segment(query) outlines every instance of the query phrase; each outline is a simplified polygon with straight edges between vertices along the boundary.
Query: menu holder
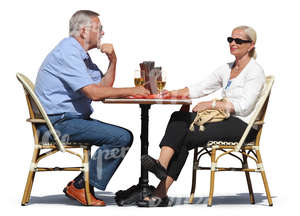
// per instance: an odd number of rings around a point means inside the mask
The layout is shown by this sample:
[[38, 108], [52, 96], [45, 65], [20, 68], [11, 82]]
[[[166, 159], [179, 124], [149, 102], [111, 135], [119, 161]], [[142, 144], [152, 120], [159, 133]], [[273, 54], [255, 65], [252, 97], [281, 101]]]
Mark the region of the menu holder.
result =
[[145, 61], [141, 63], [140, 64], [141, 77], [144, 78], [145, 83], [144, 86], [145, 88], [149, 90], [151, 94], [156, 94], [158, 93], [156, 80], [160, 80], [161, 82], [162, 78], [161, 71], [161, 67], [154, 67], [155, 63], [154, 61]]

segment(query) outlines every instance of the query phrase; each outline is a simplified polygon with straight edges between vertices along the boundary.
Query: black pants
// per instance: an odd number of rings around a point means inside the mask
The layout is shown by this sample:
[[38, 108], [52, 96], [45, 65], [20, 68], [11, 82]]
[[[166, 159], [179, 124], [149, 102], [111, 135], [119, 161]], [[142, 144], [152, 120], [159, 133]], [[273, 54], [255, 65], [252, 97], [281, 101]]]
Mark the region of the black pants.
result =
[[[244, 122], [238, 118], [232, 116], [227, 119], [220, 122], [210, 123], [205, 123], [205, 131], [199, 131], [199, 127], [195, 125], [195, 130], [190, 132], [189, 127], [191, 123], [192, 123], [197, 113], [185, 112], [174, 112], [171, 116], [165, 132], [165, 134], [160, 144], [160, 147], [167, 146], [172, 148], [175, 152], [170, 162], [166, 173], [176, 181], [183, 167], [188, 156], [188, 151], [196, 147], [202, 147], [206, 146], [207, 142], [212, 140], [215, 141], [221, 141], [238, 142], [243, 134], [245, 130], [248, 125]], [[246, 141], [250, 141], [254, 140], [257, 134], [257, 130], [251, 129], [247, 138]]]

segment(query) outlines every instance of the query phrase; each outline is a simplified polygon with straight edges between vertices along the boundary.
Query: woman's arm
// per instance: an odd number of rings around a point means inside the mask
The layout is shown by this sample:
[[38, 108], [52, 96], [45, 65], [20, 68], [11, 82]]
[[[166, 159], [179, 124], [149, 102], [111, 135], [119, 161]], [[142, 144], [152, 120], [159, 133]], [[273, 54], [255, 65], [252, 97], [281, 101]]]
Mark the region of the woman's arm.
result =
[[228, 113], [235, 113], [234, 107], [232, 103], [229, 101], [217, 101], [211, 100], [213, 101], [206, 101], [198, 103], [192, 110], [193, 112], [197, 112], [207, 110], [213, 110], [211, 109], [218, 110], [222, 110]]
[[165, 91], [161, 94], [163, 94], [163, 96], [168, 97], [183, 98], [188, 98], [189, 96], [189, 90], [186, 86], [185, 88], [176, 90], [169, 91]]

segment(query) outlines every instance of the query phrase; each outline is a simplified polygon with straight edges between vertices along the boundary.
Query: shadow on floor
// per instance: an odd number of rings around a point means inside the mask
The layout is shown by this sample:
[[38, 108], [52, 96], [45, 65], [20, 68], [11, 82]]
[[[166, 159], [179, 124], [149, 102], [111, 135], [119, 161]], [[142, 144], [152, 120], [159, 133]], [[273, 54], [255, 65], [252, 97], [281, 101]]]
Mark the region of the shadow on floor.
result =
[[[38, 196], [32, 196], [29, 205], [36, 204], [56, 204], [67, 205], [82, 206], [78, 202], [67, 197], [63, 194], [56, 194], [58, 195]], [[239, 194], [227, 196], [213, 196], [213, 205], [251, 205], [249, 199], [249, 193], [239, 193]], [[100, 192], [96, 192], [96, 196], [106, 202], [107, 206], [117, 206], [117, 205], [114, 199], [114, 193], [110, 192]], [[268, 205], [267, 198], [263, 193], [256, 193], [254, 194], [256, 205]], [[189, 205], [189, 197], [175, 197], [171, 196], [170, 199], [174, 201], [176, 206], [185, 205]], [[195, 205], [206, 205], [209, 197], [195, 197], [193, 203]], [[271, 198], [276, 198], [275, 196]]]
[[[239, 194], [224, 196], [214, 196], [213, 199], [213, 205], [251, 205], [248, 193], [239, 193]], [[268, 206], [267, 196], [263, 193], [254, 193], [255, 204], [258, 205], [264, 205]], [[171, 197], [171, 199], [175, 201], [175, 205], [182, 205], [189, 204], [189, 197]], [[207, 205], [208, 201], [208, 197], [195, 197], [193, 201], [193, 204]], [[275, 197], [273, 195], [272, 199], [277, 197]]]
[[[55, 204], [70, 205], [83, 206], [75, 200], [69, 198], [64, 195], [66, 194], [56, 194], [58, 195], [39, 196], [31, 196], [31, 198], [29, 204]], [[114, 193], [110, 192], [96, 192], [96, 196], [101, 199], [108, 205], [116, 205], [114, 198], [115, 197]]]

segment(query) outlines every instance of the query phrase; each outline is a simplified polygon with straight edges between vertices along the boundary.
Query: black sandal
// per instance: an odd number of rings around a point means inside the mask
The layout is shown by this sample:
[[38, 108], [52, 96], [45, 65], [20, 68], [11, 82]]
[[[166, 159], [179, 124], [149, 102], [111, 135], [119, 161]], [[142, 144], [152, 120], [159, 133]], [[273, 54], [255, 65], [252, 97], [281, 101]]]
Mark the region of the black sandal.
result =
[[171, 200], [170, 200], [168, 196], [167, 196], [163, 198], [161, 198], [161, 201], [158, 207], [171, 207], [175, 205], [175, 202]]
[[136, 202], [138, 203], [136, 203], [138, 207], [158, 207], [160, 204], [162, 200], [161, 198], [156, 196], [150, 195], [146, 197], [150, 198], [148, 199], [150, 200], [145, 200], [145, 199], [138, 201]]
[[162, 181], [166, 179], [167, 175], [167, 170], [157, 161], [155, 159], [148, 155], [142, 155], [141, 159], [141, 163], [144, 168], [149, 171], [155, 174], [157, 178], [158, 178]]
[[171, 207], [175, 205], [175, 202], [169, 199], [169, 197], [167, 196], [163, 198], [158, 197], [156, 196], [150, 195], [148, 196], [149, 200], [144, 200], [146, 199], [137, 202], [137, 206], [142, 207]]

